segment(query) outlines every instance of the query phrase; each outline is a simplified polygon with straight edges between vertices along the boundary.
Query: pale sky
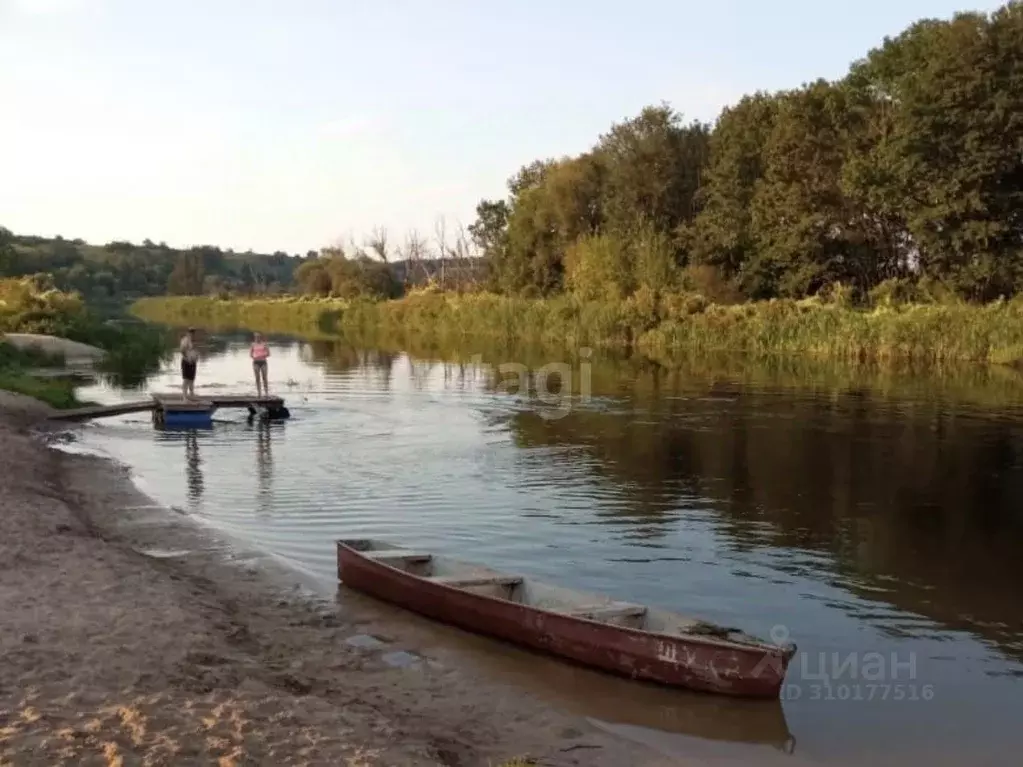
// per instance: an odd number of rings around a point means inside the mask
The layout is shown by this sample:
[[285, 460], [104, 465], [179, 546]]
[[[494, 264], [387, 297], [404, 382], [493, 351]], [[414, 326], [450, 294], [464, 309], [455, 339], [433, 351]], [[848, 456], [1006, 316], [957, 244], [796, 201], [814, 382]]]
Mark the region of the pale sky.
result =
[[0, 0], [0, 224], [19, 233], [78, 237], [100, 244], [116, 239], [165, 241], [174, 246], [213, 244], [240, 250], [303, 252], [385, 225], [394, 241], [413, 228], [431, 237], [437, 217], [469, 225], [480, 197], [505, 197], [505, 180], [532, 159], [586, 151], [613, 123], [632, 117], [646, 105], [666, 101], [689, 118], [713, 120], [722, 107], [749, 92], [794, 87], [817, 77], [840, 78], [854, 59], [921, 17], [949, 17], [957, 10], [994, 10], [998, 3], [963, 6], [948, 0], [711, 0], [514, 0], [502, 3], [470, 0]]

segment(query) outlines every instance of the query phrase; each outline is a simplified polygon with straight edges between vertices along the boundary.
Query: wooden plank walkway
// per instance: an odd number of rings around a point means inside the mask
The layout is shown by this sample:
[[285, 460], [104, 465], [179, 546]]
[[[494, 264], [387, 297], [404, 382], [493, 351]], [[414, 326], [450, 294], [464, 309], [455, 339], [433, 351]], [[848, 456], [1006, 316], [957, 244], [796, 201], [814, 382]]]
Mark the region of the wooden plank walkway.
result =
[[177, 408], [197, 410], [211, 410], [221, 408], [247, 408], [251, 406], [278, 408], [283, 406], [284, 402], [283, 398], [274, 396], [262, 397], [239, 395], [214, 396], [186, 400], [179, 394], [154, 394], [152, 399], [108, 405], [91, 406], [57, 411], [49, 416], [49, 420], [64, 421], [80, 421], [150, 411], [160, 408]]
[[260, 397], [248, 395], [231, 395], [199, 397], [187, 400], [179, 394], [154, 394], [153, 398], [158, 403], [172, 406], [184, 403], [203, 403], [219, 408], [245, 408], [251, 405], [260, 405], [265, 407], [282, 406], [284, 402], [283, 397], [273, 396]]
[[57, 411], [49, 416], [49, 420], [62, 421], [80, 421], [100, 417], [109, 417], [153, 410], [157, 404], [152, 400], [123, 403], [105, 406], [88, 406], [80, 408], [68, 409]]

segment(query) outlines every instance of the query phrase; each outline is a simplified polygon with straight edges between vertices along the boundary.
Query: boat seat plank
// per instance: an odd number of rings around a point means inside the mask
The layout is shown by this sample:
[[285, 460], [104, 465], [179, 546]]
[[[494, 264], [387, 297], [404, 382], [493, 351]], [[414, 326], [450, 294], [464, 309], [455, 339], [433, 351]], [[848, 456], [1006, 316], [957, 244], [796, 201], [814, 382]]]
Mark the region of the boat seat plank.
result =
[[509, 586], [519, 585], [524, 581], [521, 577], [496, 574], [497, 575], [463, 576], [456, 575], [444, 576], [434, 576], [429, 578], [430, 581], [458, 588], [464, 587], [494, 585]]
[[378, 560], [399, 559], [411, 562], [429, 562], [432, 558], [432, 554], [425, 552], [419, 552], [407, 550], [395, 549], [391, 550], [379, 550], [363, 552], [363, 556], [370, 559]]
[[566, 614], [575, 617], [596, 619], [596, 620], [616, 618], [637, 617], [643, 616], [648, 611], [645, 606], [619, 602], [600, 605], [589, 605], [565, 609]]

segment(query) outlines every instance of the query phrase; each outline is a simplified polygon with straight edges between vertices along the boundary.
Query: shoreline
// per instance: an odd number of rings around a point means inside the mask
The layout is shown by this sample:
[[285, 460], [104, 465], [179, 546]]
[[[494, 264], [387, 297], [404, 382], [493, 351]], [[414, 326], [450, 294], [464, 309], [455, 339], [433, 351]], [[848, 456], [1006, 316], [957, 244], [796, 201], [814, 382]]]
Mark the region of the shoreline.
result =
[[392, 300], [344, 299], [298, 296], [274, 298], [150, 297], [137, 300], [129, 310], [143, 321], [168, 325], [190, 324], [351, 339], [390, 339], [405, 345], [414, 340], [448, 344], [485, 341], [492, 343], [533, 343], [560, 349], [590, 347], [637, 356], [671, 369], [692, 355], [737, 354], [766, 358], [778, 356], [886, 366], [914, 365], [935, 367], [983, 364], [1009, 366], [1023, 364], [1023, 300], [983, 304], [951, 303], [892, 303], [855, 307], [818, 298], [755, 301], [717, 305], [698, 293], [670, 292], [606, 301], [586, 301], [570, 295], [530, 299], [491, 293], [423, 292]]
[[[144, 757], [148, 764], [218, 764], [492, 765], [527, 755], [543, 765], [632, 765], [647, 767], [694, 762], [664, 757], [645, 746], [610, 735], [582, 717], [559, 712], [524, 691], [479, 678], [472, 666], [420, 654], [423, 626], [369, 600], [341, 591], [329, 601], [299, 572], [263, 553], [239, 548], [239, 541], [155, 502], [134, 485], [127, 468], [107, 458], [54, 449], [46, 435], [69, 430], [43, 421], [50, 408], [29, 398], [0, 391], [0, 446], [8, 469], [0, 479], [5, 508], [0, 608], [6, 617], [0, 632], [5, 659], [0, 676], [0, 757], [17, 764], [135, 763]], [[359, 647], [367, 635], [384, 641], [383, 647]]]

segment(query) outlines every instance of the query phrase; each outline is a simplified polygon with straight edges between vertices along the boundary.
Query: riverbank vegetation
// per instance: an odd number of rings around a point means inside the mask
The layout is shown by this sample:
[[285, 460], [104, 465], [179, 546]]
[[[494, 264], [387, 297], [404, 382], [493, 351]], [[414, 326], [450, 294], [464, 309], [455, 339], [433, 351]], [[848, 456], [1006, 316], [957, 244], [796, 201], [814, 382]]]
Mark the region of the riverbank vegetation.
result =
[[[104, 319], [88, 307], [79, 294], [57, 290], [48, 274], [24, 278], [0, 279], [0, 340], [4, 333], [34, 333], [57, 336], [98, 347], [106, 353], [96, 368], [121, 385], [136, 385], [158, 368], [168, 349], [168, 338], [165, 331], [142, 323]], [[32, 377], [25, 371], [43, 366], [39, 359], [12, 354], [8, 345], [5, 361], [8, 380], [20, 371], [20, 375]], [[64, 385], [60, 382], [47, 379], [39, 382], [39, 386]], [[53, 367], [58, 364], [51, 359], [47, 366]]]
[[879, 297], [867, 308], [850, 306], [843, 294], [730, 305], [713, 304], [696, 293], [642, 294], [617, 302], [592, 302], [565, 295], [539, 299], [483, 293], [460, 294], [422, 293], [391, 301], [296, 299], [236, 301], [198, 297], [142, 300], [133, 309], [143, 319], [174, 325], [196, 323], [213, 328], [248, 328], [303, 335], [331, 333], [366, 342], [432, 339], [448, 344], [477, 336], [499, 342], [526, 341], [553, 348], [590, 346], [636, 352], [669, 366], [692, 353], [740, 352], [751, 355], [798, 354], [834, 359], [891, 363], [899, 360], [935, 364], [962, 362], [1010, 363], [1023, 358], [1023, 300], [993, 302], [979, 307], [962, 301], [943, 303], [903, 303]]
[[207, 330], [229, 330], [250, 329], [283, 334], [337, 337], [336, 323], [338, 315], [350, 303], [339, 299], [304, 296], [288, 296], [277, 299], [241, 298], [224, 299], [198, 296], [165, 297], [152, 297], [140, 299], [131, 306], [131, 314], [145, 321], [178, 328], [195, 325]]
[[559, 344], [626, 347], [663, 361], [700, 350], [806, 354], [844, 359], [1009, 362], [1023, 357], [1023, 184], [1023, 76], [1014, 64], [1023, 53], [1023, 4], [1011, 2], [990, 15], [974, 13], [918, 22], [853, 63], [845, 77], [771, 94], [758, 91], [726, 109], [714, 124], [687, 122], [668, 105], [652, 106], [612, 128], [579, 156], [536, 160], [509, 179], [507, 198], [479, 202], [476, 222], [451, 247], [440, 237], [437, 254], [459, 268], [458, 290], [408, 289], [383, 264], [402, 263], [407, 274], [427, 249], [416, 235], [394, 248], [378, 232], [368, 253], [325, 252], [296, 271], [295, 289], [315, 300], [235, 302], [200, 298], [140, 305], [141, 314], [187, 321], [233, 317], [242, 325], [269, 327], [291, 312], [293, 325], [334, 324], [339, 331], [446, 337], [474, 335], [533, 338]]
[[0, 339], [0, 389], [30, 396], [57, 408], [70, 408], [81, 404], [76, 397], [73, 384], [68, 378], [51, 378], [38, 376], [34, 371], [60, 369], [64, 363], [63, 357], [45, 354], [35, 350], [22, 350]]
[[[544, 343], [513, 334], [505, 335], [410, 333], [402, 335], [354, 330], [341, 334], [312, 326], [304, 330], [291, 323], [281, 326], [261, 324], [250, 327], [299, 340], [312, 361], [337, 373], [368, 367], [392, 371], [388, 375], [401, 375], [399, 368], [408, 365], [410, 375], [427, 379], [470, 378], [486, 389], [519, 395], [520, 372], [525, 369], [534, 380], [541, 370], [555, 371], [548, 388], [554, 402], [562, 395], [576, 397], [583, 395], [583, 364], [587, 364], [586, 373], [589, 389], [595, 395], [627, 392], [635, 402], [653, 404], [668, 390], [679, 396], [701, 397], [721, 389], [768, 391], [793, 390], [836, 401], [849, 392], [898, 401], [955, 403], [975, 407], [1017, 408], [1023, 401], [1023, 370], [1001, 365], [935, 365], [904, 358], [893, 358], [883, 361], [840, 359], [802, 354], [754, 354], [725, 351], [679, 351], [669, 360], [651, 359], [645, 354], [623, 354], [620, 349]], [[202, 328], [215, 332], [231, 332], [247, 326], [236, 321], [219, 323], [213, 311]], [[328, 301], [306, 301], [311, 306], [330, 306]], [[567, 364], [571, 380], [563, 379]]]

